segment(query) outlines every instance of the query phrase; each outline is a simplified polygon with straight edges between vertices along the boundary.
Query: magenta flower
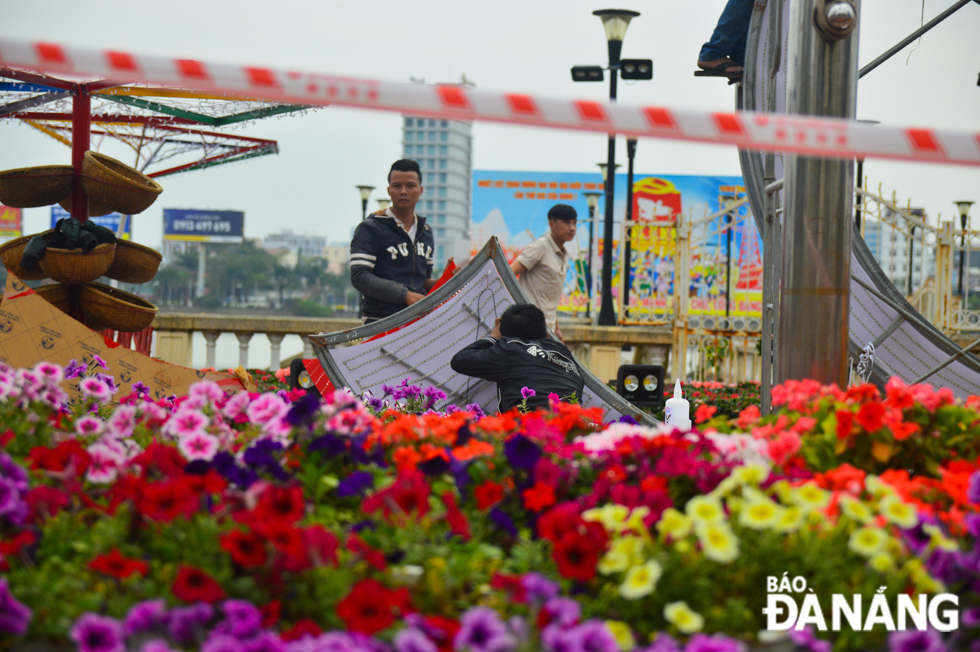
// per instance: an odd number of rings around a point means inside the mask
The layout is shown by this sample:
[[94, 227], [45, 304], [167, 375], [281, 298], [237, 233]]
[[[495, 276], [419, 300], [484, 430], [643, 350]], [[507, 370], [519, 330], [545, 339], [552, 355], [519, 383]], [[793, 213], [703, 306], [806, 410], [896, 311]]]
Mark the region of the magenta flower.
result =
[[136, 423], [136, 407], [129, 405], [120, 405], [106, 423], [108, 434], [114, 437], [119, 438], [129, 437], [133, 433]]
[[138, 603], [131, 608], [124, 620], [124, 632], [129, 636], [145, 632], [150, 632], [163, 623], [163, 619], [166, 612], [166, 604], [164, 599], [154, 599]]
[[113, 482], [117, 475], [118, 470], [125, 462], [125, 458], [120, 453], [101, 441], [93, 444], [86, 449], [91, 457], [91, 463], [86, 474], [86, 478], [90, 483], [105, 484]]
[[421, 630], [410, 627], [406, 627], [398, 632], [395, 636], [394, 641], [394, 645], [396, 652], [438, 652], [438, 648]]
[[191, 385], [188, 391], [188, 396], [193, 397], [200, 396], [206, 398], [208, 402], [212, 404], [224, 399], [225, 393], [214, 381], [201, 381]]
[[474, 607], [465, 612], [460, 619], [461, 628], [457, 633], [453, 642], [455, 649], [471, 652], [495, 652], [508, 650], [514, 647], [515, 641], [495, 610], [484, 607]]
[[93, 353], [92, 357], [94, 365], [103, 368], [101, 369], [109, 370], [107, 362], [98, 355]]
[[32, 610], [21, 603], [13, 596], [9, 590], [7, 578], [0, 578], [0, 633], [6, 634], [19, 635], [25, 634], [32, 617]]
[[150, 388], [142, 382], [138, 381], [132, 384], [131, 388], [133, 392], [137, 397], [142, 398], [150, 395]]
[[78, 646], [79, 652], [125, 652], [123, 626], [116, 620], [93, 613], [87, 612], [76, 621], [70, 633], [70, 638], [75, 641]]
[[263, 425], [277, 418], [285, 415], [289, 407], [282, 399], [274, 394], [267, 393], [261, 395], [249, 404], [246, 410], [248, 416], [252, 422]]
[[521, 390], [522, 399], [526, 400], [537, 395], [534, 389], [529, 388], [525, 386]]
[[717, 634], [710, 636], [703, 634], [695, 634], [688, 643], [685, 652], [746, 652], [747, 648], [746, 644], [721, 634]]
[[244, 652], [245, 647], [241, 641], [233, 636], [226, 634], [217, 634], [212, 632], [201, 647], [201, 652]]
[[262, 628], [262, 613], [251, 603], [244, 600], [227, 600], [222, 604], [221, 608], [225, 615], [225, 621], [218, 626], [214, 631], [226, 633], [240, 639], [252, 636]]
[[967, 492], [967, 499], [972, 503], [980, 505], [980, 471], [975, 471], [970, 477]]
[[946, 648], [939, 633], [931, 628], [924, 631], [913, 630], [897, 631], [888, 635], [889, 652], [945, 652]]
[[64, 378], [64, 371], [59, 365], [46, 362], [40, 362], [32, 369], [37, 375], [50, 385], [58, 385]]
[[173, 415], [167, 423], [164, 428], [167, 433], [179, 439], [199, 433], [205, 433], [205, 428], [209, 425], [210, 421], [206, 415], [198, 410], [182, 408]]

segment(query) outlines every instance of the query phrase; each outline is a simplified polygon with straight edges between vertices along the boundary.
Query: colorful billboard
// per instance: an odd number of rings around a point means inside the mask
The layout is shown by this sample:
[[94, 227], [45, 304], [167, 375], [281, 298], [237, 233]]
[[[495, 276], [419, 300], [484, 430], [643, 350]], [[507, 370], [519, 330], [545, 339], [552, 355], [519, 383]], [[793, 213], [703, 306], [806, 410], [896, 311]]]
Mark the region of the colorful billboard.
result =
[[182, 209], [164, 209], [163, 240], [229, 243], [242, 243], [244, 238], [244, 211], [229, 211]]
[[[674, 276], [677, 247], [677, 218], [681, 213], [689, 223], [703, 222], [703, 218], [721, 210], [726, 202], [746, 197], [741, 177], [635, 174], [633, 188], [633, 226], [622, 244], [626, 216], [627, 174], [617, 174], [615, 180], [612, 294], [622, 322], [666, 321], [674, 309], [674, 286], [687, 287], [689, 314], [757, 315], [761, 307], [761, 260], [759, 235], [746, 205], [732, 211], [731, 236], [724, 216], [694, 226], [690, 243], [689, 278], [681, 285]], [[548, 233], [547, 212], [556, 202], [572, 205], [579, 213], [578, 237], [565, 246], [575, 264], [570, 266], [559, 310], [569, 316], [586, 316], [591, 286], [592, 315], [600, 304], [604, 222], [604, 194], [599, 196], [594, 223], [590, 223], [586, 192], [604, 193], [604, 184], [600, 173], [494, 171], [474, 170], [471, 248], [479, 248], [491, 234], [499, 238], [510, 261], [534, 239]], [[623, 283], [619, 261], [628, 249], [630, 264], [628, 285]], [[620, 312], [619, 307], [625, 289], [630, 293], [626, 309]], [[589, 261], [590, 225], [592, 237], [592, 257]], [[731, 302], [726, 302], [730, 286]]]
[[5, 238], [12, 238], [22, 236], [22, 209], [0, 205], [0, 237]]
[[[118, 233], [120, 220], [123, 216], [119, 213], [114, 212], [103, 216], [94, 216], [89, 218], [90, 222], [109, 229], [115, 233]], [[54, 228], [58, 221], [61, 219], [70, 217], [70, 214], [58, 205], [53, 205], [51, 208], [51, 228]], [[123, 236], [123, 240], [132, 240], [132, 216], [126, 216], [125, 229]]]

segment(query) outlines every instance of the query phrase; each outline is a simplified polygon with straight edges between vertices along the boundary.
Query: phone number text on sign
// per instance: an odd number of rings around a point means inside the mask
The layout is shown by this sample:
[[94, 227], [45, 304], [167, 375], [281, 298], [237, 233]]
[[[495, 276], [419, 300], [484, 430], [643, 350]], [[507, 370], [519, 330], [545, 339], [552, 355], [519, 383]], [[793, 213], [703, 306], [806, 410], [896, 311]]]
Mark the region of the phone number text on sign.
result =
[[244, 228], [244, 211], [221, 211], [186, 209], [164, 209], [164, 240], [211, 242], [238, 243], [243, 242]]
[[175, 232], [185, 231], [186, 232], [195, 232], [232, 233], [233, 227], [231, 223], [226, 221], [219, 221], [201, 220], [197, 221], [191, 220], [173, 220], [171, 229]]

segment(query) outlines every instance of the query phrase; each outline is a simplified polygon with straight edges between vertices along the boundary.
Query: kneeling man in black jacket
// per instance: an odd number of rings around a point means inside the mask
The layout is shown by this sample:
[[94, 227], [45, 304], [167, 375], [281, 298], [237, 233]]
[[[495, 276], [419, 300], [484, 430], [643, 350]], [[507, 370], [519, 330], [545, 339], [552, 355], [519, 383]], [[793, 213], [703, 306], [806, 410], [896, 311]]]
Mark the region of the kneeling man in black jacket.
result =
[[547, 408], [550, 392], [567, 399], [573, 393], [581, 401], [584, 380], [569, 350], [560, 342], [549, 337], [543, 312], [533, 304], [517, 304], [508, 308], [496, 322], [489, 336], [470, 345], [456, 353], [451, 361], [451, 368], [459, 373], [497, 382], [499, 410], [503, 412], [520, 405], [523, 400], [521, 389], [526, 387], [535, 391], [535, 395], [527, 399], [528, 408]]

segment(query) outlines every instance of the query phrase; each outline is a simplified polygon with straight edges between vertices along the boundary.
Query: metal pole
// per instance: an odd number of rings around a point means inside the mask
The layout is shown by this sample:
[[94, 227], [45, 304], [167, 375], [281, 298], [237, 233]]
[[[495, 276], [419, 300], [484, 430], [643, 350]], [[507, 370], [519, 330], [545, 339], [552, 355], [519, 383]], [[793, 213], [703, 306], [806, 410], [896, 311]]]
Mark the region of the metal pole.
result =
[[[966, 216], [961, 216], [961, 222], [963, 234], [961, 237], [961, 249], [959, 253], [958, 284], [958, 295], [962, 297], [963, 293], [963, 278], [965, 257], [966, 251], [965, 242]], [[965, 306], [961, 306], [961, 309], [965, 309]]]
[[908, 248], [908, 275], [907, 294], [911, 295], [913, 291], [912, 287], [913, 281], [914, 234], [916, 227], [915, 225], [910, 225], [910, 230]]
[[362, 220], [363, 222], [366, 218], [367, 211], [368, 199], [362, 199]]
[[[851, 243], [853, 204], [853, 160], [839, 161], [787, 154], [785, 183], [786, 193], [780, 317], [777, 344], [776, 381], [811, 379], [844, 387], [848, 380], [848, 334]], [[853, 119], [856, 108], [859, 0], [855, 0], [854, 30], [836, 42], [825, 39], [815, 25], [815, 17], [822, 9], [822, 2], [794, 2], [791, 6], [790, 26], [795, 38], [789, 39], [787, 86], [787, 113]]]
[[[612, 287], [612, 269], [613, 227], [615, 175], [615, 133], [608, 138], [607, 176], [604, 186], [605, 196], [605, 209], [603, 261], [601, 282], [602, 286], [601, 290], [602, 294], [598, 325], [603, 326], [609, 326], [616, 325], [617, 321], [613, 306]], [[623, 41], [609, 40], [608, 45], [610, 64], [610, 101], [614, 102], [616, 97], [618, 69]]]
[[922, 35], [964, 6], [972, 1], [970, 0], [959, 0], [958, 2], [929, 22], [924, 25], [880, 56], [862, 68], [859, 73], [859, 78], [864, 76]]
[[205, 293], [206, 254], [206, 246], [204, 242], [199, 242], [198, 259], [197, 280], [195, 294], [195, 298], [202, 298]]
[[[861, 228], [861, 217], [862, 197], [860, 193], [858, 193], [855, 201], [856, 205], [855, 212], [855, 224], [859, 232]], [[858, 189], [862, 189], [863, 177], [863, 165], [864, 159], [862, 158], [857, 160], [857, 180], [856, 184]]]
[[[621, 303], [624, 316], [629, 305], [629, 300], [632, 277], [631, 248], [631, 227], [627, 227], [624, 231], [625, 240], [624, 253], [624, 259], [621, 263], [622, 288], [621, 297]], [[626, 206], [626, 220], [629, 224], [633, 219], [633, 205], [634, 161], [637, 139], [627, 139], [628, 167]]]
[[78, 85], [73, 89], [72, 100], [72, 165], [74, 169], [74, 181], [71, 194], [71, 216], [84, 224], [89, 219], [89, 201], [82, 187], [82, 166], [85, 154], [90, 148], [91, 108], [91, 98], [84, 86]]
[[593, 263], [594, 229], [595, 217], [595, 207], [589, 205], [589, 224], [588, 235], [589, 239], [586, 272], [587, 295], [588, 299], [586, 316], [591, 319], [592, 295], [593, 281], [592, 283]]
[[725, 222], [727, 227], [726, 232], [726, 309], [725, 313], [726, 317], [730, 317], [731, 291], [730, 275], [731, 271], [731, 249], [732, 239], [733, 217], [732, 213], [725, 214]]

